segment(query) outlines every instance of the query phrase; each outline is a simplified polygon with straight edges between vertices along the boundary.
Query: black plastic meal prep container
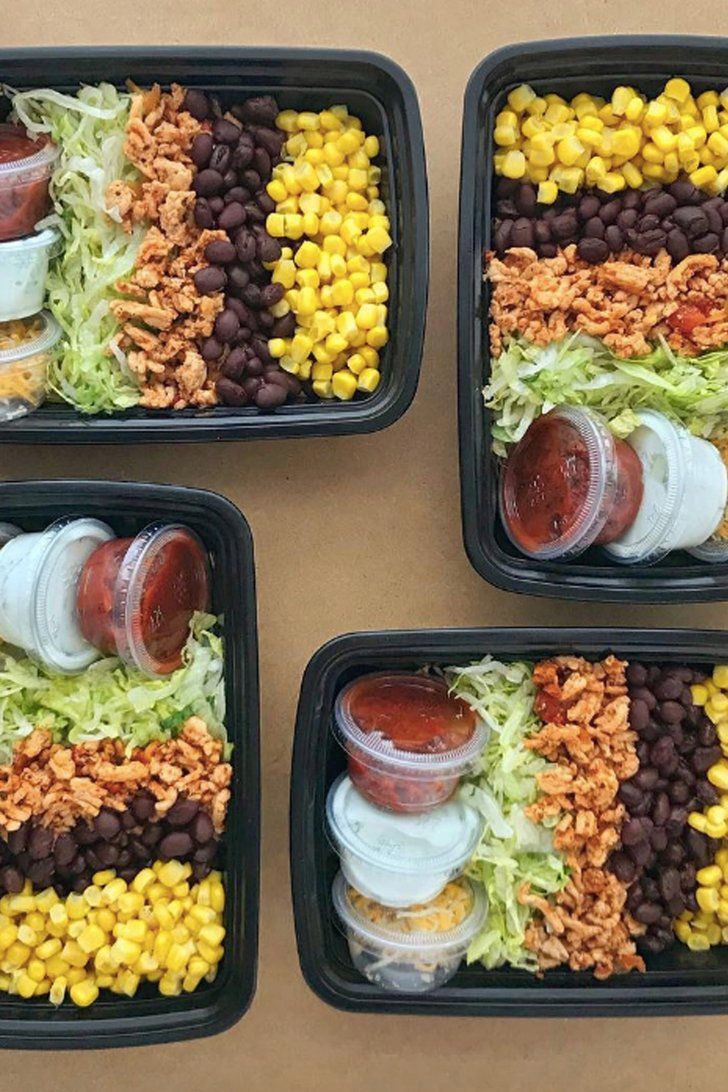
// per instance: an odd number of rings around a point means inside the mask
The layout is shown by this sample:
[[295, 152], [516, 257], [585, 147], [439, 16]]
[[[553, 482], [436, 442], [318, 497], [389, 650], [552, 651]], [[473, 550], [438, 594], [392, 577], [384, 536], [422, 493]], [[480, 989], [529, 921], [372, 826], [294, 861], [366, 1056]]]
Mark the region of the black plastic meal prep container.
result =
[[[414, 396], [419, 377], [428, 290], [429, 218], [424, 143], [417, 95], [409, 76], [389, 58], [372, 52], [342, 50], [183, 46], [78, 47], [0, 50], [0, 83], [18, 89], [47, 86], [73, 94], [81, 83], [111, 82], [122, 88], [129, 78], [140, 86], [175, 82], [217, 93], [225, 106], [257, 94], [275, 94], [282, 108], [321, 109], [338, 102], [346, 104], [381, 141], [382, 191], [388, 207], [394, 244], [389, 253], [389, 343], [381, 354], [382, 380], [375, 394], [348, 402], [330, 401], [282, 407], [269, 414], [250, 408], [219, 407], [205, 410], [155, 411], [136, 409], [110, 416], [83, 416], [66, 404], [48, 403], [32, 414], [0, 427], [0, 441], [36, 443], [106, 443], [232, 440], [369, 433], [391, 425], [406, 411]], [[0, 99], [0, 119], [9, 107], [9, 101]]]
[[462, 143], [459, 248], [458, 330], [461, 497], [464, 545], [473, 566], [485, 579], [506, 590], [562, 598], [610, 601], [653, 602], [701, 601], [728, 599], [728, 562], [708, 565], [683, 552], [673, 553], [654, 566], [625, 566], [612, 563], [596, 548], [570, 561], [539, 561], [523, 557], [507, 538], [498, 513], [498, 461], [490, 449], [490, 415], [484, 411], [482, 389], [490, 371], [488, 328], [489, 295], [482, 277], [483, 253], [490, 248], [493, 169], [493, 127], [510, 89], [526, 81], [541, 93], [555, 92], [570, 97], [585, 89], [609, 97], [614, 87], [623, 82], [650, 93], [658, 93], [669, 77], [683, 75], [699, 90], [728, 86], [728, 38], [647, 35], [594, 37], [532, 42], [509, 46], [490, 54], [473, 72], [465, 94]]
[[118, 535], [133, 535], [152, 521], [182, 522], [198, 533], [210, 553], [213, 582], [213, 611], [224, 616], [224, 637], [227, 733], [232, 745], [233, 782], [224, 842], [226, 950], [214, 983], [202, 983], [196, 991], [173, 998], [160, 995], [155, 984], [143, 985], [133, 999], [122, 998], [103, 991], [94, 1005], [80, 1010], [68, 1001], [56, 1009], [47, 999], [22, 1000], [0, 992], [0, 1048], [69, 1049], [149, 1045], [212, 1035], [231, 1027], [243, 1014], [251, 1003], [256, 983], [259, 900], [260, 791], [259, 782], [259, 723], [256, 608], [252, 536], [245, 518], [232, 503], [217, 494], [199, 489], [156, 484], [83, 480], [9, 482], [0, 484], [0, 517], [29, 531], [40, 530], [59, 517], [82, 514], [107, 521]]
[[329, 787], [346, 766], [345, 755], [331, 732], [334, 701], [340, 689], [355, 677], [377, 670], [416, 670], [427, 664], [446, 666], [477, 661], [488, 653], [501, 660], [534, 660], [558, 654], [580, 654], [595, 660], [609, 652], [647, 662], [678, 662], [698, 665], [728, 662], [728, 634], [716, 631], [579, 628], [549, 629], [494, 629], [385, 631], [348, 634], [330, 641], [313, 656], [304, 674], [298, 709], [292, 763], [290, 831], [291, 837], [291, 880], [299, 957], [304, 977], [313, 991], [327, 1003], [345, 1011], [408, 1014], [514, 1016], [611, 1016], [682, 1015], [728, 1012], [728, 949], [717, 947], [696, 954], [677, 942], [671, 950], [647, 959], [647, 973], [616, 976], [600, 983], [590, 973], [553, 970], [538, 978], [528, 972], [504, 968], [487, 972], [481, 965], [463, 966], [449, 983], [428, 994], [391, 994], [366, 981], [353, 966], [345, 937], [335, 919], [330, 889], [338, 868], [337, 856], [325, 833], [325, 801]]

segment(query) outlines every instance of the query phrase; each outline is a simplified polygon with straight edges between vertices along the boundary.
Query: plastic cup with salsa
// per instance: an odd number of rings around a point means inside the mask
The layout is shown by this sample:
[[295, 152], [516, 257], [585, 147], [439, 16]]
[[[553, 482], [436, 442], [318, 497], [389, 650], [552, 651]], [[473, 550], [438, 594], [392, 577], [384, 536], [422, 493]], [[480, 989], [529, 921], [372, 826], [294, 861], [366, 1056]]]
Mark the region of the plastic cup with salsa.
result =
[[0, 128], [0, 241], [15, 239], [31, 234], [37, 223], [45, 217], [49, 210], [49, 184], [53, 165], [59, 153], [58, 148], [46, 136], [33, 141], [21, 126], [2, 124]]
[[534, 421], [508, 457], [501, 479], [500, 501], [503, 524], [511, 541], [526, 556], [545, 560], [573, 557], [593, 545], [605, 545], [620, 537], [636, 518], [643, 496], [642, 466], [635, 452], [625, 441], [614, 437], [601, 416], [588, 410], [575, 407], [557, 407]]
[[210, 573], [208, 556], [202, 543], [192, 531], [180, 525], [151, 524], [134, 538], [117, 538], [103, 545], [92, 554], [82, 571], [77, 590], [78, 614], [82, 631], [88, 641], [107, 655], [118, 655], [131, 666], [150, 676], [166, 675], [180, 667], [191, 619], [195, 612], [208, 610], [210, 605]]
[[462, 776], [472, 768], [487, 741], [488, 730], [466, 703], [450, 694], [446, 683], [437, 678], [399, 673], [379, 673], [366, 676], [349, 684], [338, 696], [335, 709], [335, 729], [340, 742], [347, 753], [349, 774], [359, 791], [374, 804], [398, 812], [424, 812], [447, 800], [455, 791]]

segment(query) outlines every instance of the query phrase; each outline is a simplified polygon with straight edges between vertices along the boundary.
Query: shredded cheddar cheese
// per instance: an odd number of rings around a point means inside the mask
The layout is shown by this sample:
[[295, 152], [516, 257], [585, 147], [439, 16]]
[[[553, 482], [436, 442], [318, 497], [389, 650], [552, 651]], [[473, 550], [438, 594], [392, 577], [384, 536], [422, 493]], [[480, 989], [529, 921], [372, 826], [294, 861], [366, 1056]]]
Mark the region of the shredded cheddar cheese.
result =
[[387, 907], [362, 895], [353, 888], [349, 888], [349, 897], [352, 907], [359, 913], [373, 923], [401, 933], [417, 933], [421, 932], [444, 933], [457, 927], [466, 919], [472, 910], [473, 898], [471, 890], [458, 880], [447, 884], [441, 893], [427, 904], [420, 904], [404, 909], [398, 909]]

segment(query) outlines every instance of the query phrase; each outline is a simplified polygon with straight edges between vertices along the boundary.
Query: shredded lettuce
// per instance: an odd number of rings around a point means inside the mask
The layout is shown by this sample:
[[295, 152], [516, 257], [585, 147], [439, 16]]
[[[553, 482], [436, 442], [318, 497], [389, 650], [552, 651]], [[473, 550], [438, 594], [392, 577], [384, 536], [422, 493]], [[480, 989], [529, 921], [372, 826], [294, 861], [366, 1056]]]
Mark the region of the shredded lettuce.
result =
[[468, 703], [490, 728], [490, 735], [476, 770], [467, 778], [460, 791], [463, 798], [480, 811], [485, 819], [484, 833], [468, 868], [469, 877], [484, 887], [489, 901], [489, 915], [481, 932], [473, 939], [467, 954], [468, 963], [480, 960], [488, 970], [506, 964], [523, 969], [536, 970], [536, 956], [525, 947], [525, 932], [533, 910], [518, 903], [518, 891], [527, 882], [534, 893], [547, 897], [563, 888], [569, 874], [562, 856], [554, 850], [550, 830], [529, 821], [524, 810], [537, 796], [536, 774], [549, 766], [541, 756], [523, 747], [523, 741], [541, 725], [534, 711], [535, 688], [532, 679], [532, 665], [520, 661], [504, 664], [487, 655], [482, 661], [466, 666], [445, 669], [452, 691]]
[[202, 717], [213, 736], [226, 740], [222, 637], [214, 630], [217, 620], [214, 616], [200, 613], [193, 617], [190, 634], [183, 654], [183, 665], [168, 677], [152, 679], [129, 669], [117, 658], [107, 658], [96, 662], [80, 674], [69, 676], [53, 674], [24, 656], [16, 657], [6, 650], [0, 651], [0, 763], [9, 762], [14, 742], [27, 736], [38, 726], [50, 730], [57, 742], [75, 743], [106, 738], [121, 739], [128, 748], [144, 746], [153, 740], [171, 738], [190, 715]]
[[486, 406], [493, 412], [492, 435], [495, 454], [505, 455], [507, 445], [519, 440], [536, 417], [559, 404], [582, 405], [598, 410], [606, 417], [616, 435], [627, 436], [639, 422], [639, 412], [641, 408], [657, 410], [682, 423], [697, 436], [716, 438], [728, 431], [728, 347], [688, 358], [674, 353], [662, 339], [650, 355], [636, 359], [623, 359], [616, 356], [602, 342], [584, 335], [575, 334], [542, 348], [517, 338], [512, 340], [501, 356], [493, 361], [490, 380], [483, 392]]
[[74, 96], [47, 89], [15, 92], [5, 87], [12, 100], [13, 115], [31, 134], [48, 133], [61, 150], [50, 184], [55, 213], [43, 223], [60, 228], [64, 245], [52, 261], [47, 282], [48, 305], [65, 333], [48, 380], [55, 393], [86, 414], [128, 409], [139, 402], [138, 387], [115, 340], [120, 330], [107, 305], [116, 295], [114, 284], [130, 276], [144, 231], [140, 227], [128, 235], [106, 209], [106, 189], [113, 180], [135, 181], [139, 176], [122, 152], [132, 97], [107, 83], [84, 87]]

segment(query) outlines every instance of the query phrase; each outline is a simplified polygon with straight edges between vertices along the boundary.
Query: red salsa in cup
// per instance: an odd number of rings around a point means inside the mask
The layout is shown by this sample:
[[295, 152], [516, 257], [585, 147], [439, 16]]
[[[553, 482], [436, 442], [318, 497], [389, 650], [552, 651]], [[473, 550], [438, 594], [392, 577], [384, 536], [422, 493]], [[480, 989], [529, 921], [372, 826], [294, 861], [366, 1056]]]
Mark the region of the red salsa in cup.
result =
[[563, 407], [537, 418], [511, 453], [505, 465], [501, 488], [501, 508], [504, 524], [514, 544], [528, 556], [553, 558], [576, 554], [591, 545], [608, 543], [619, 537], [633, 522], [640, 507], [643, 489], [641, 463], [632, 448], [623, 440], [614, 438], [599, 416], [580, 409]]
[[463, 773], [469, 769], [484, 745], [485, 731], [468, 705], [460, 699], [449, 694], [447, 686], [442, 680], [423, 676], [398, 674], [366, 676], [347, 687], [338, 700], [336, 714], [339, 736], [348, 754], [349, 773], [355, 785], [371, 802], [394, 811], [410, 812], [427, 810], [449, 798], [455, 790]]
[[51, 168], [57, 154], [57, 148], [44, 137], [36, 141], [31, 139], [22, 127], [0, 124], [0, 241], [15, 239], [33, 233], [36, 224], [49, 212], [49, 198], [48, 193]]
[[210, 603], [209, 565], [206, 552], [196, 535], [184, 527], [152, 525], [135, 538], [115, 539], [98, 548], [85, 563], [77, 590], [77, 605], [81, 630], [88, 641], [106, 654], [119, 656], [148, 674], [166, 675], [180, 666], [192, 616], [195, 612], [208, 610]]

